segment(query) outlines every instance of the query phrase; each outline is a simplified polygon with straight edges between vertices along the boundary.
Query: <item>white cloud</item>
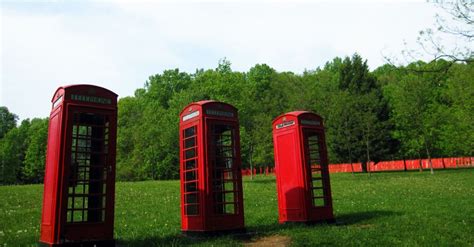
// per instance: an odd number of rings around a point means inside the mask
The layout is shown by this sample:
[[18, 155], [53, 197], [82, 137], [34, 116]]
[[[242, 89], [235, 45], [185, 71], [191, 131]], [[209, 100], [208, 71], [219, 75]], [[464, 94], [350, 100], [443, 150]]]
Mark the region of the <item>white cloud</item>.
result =
[[308, 1], [268, 3], [264, 1], [243, 3], [239, 2], [226, 3], [185, 1], [180, 3], [166, 1], [159, 3], [152, 1], [103, 1], [99, 3], [89, 2], [85, 3], [58, 1], [53, 3], [31, 4], [13, 3], [2, 7], [1, 52], [2, 64], [0, 102], [22, 118], [47, 116], [50, 109], [50, 99], [57, 86], [75, 83], [93, 83], [110, 89], [122, 96], [132, 95], [135, 89], [142, 86], [148, 76], [175, 67], [191, 72], [198, 68], [214, 68], [220, 58], [227, 57], [232, 62], [234, 70], [245, 71], [257, 63], [266, 63], [280, 71], [293, 71], [299, 73], [306, 69], [313, 69], [338, 56], [352, 55], [356, 51], [367, 59], [372, 69], [384, 63], [381, 51], [398, 52], [402, 49], [403, 40], [415, 40], [417, 31], [431, 24], [435, 9], [426, 3], [397, 3], [387, 0], [382, 3], [367, 1], [361, 4], [350, 1], [320, 1], [316, 4]]

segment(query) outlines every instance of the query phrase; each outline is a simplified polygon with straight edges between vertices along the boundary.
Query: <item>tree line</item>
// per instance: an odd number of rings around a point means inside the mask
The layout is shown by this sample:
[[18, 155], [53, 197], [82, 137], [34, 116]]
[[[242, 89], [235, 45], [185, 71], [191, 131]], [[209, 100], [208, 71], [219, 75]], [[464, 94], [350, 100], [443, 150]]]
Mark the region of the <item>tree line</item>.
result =
[[[405, 66], [383, 65], [370, 72], [366, 60], [356, 54], [351, 57], [336, 58], [319, 68], [298, 74], [291, 72], [279, 72], [265, 64], [257, 64], [245, 72], [233, 71], [228, 60], [221, 60], [216, 69], [200, 70], [190, 73], [174, 69], [150, 76], [143, 87], [136, 90], [133, 96], [121, 98], [118, 103], [117, 176], [119, 180], [172, 179], [179, 178], [179, 145], [178, 134], [179, 112], [191, 102], [209, 99], [230, 103], [239, 109], [241, 144], [243, 166], [273, 166], [272, 120], [280, 114], [295, 110], [307, 110], [315, 112], [324, 118], [330, 163], [361, 162], [364, 166], [368, 162], [396, 159], [448, 157], [467, 155], [472, 157], [474, 149], [474, 64], [469, 62], [453, 62], [438, 60], [429, 63], [418, 61]], [[2, 184], [43, 182], [48, 119], [25, 120], [17, 126], [17, 117], [5, 107], [1, 107], [0, 150]]]

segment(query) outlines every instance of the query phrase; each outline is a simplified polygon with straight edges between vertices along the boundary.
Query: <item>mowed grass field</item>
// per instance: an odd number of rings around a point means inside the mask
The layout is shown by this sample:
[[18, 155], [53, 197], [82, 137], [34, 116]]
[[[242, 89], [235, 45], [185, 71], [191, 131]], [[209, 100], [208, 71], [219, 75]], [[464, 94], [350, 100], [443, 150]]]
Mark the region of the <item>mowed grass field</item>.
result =
[[[187, 238], [180, 233], [179, 181], [118, 182], [116, 196], [115, 237], [119, 246], [177, 246], [186, 245], [209, 246], [236, 246], [256, 243], [274, 245], [283, 244], [297, 246], [474, 246], [474, 169], [436, 170], [434, 175], [430, 175], [429, 171], [373, 173], [370, 177], [366, 174], [332, 174], [331, 179], [336, 223], [309, 225], [299, 224], [279, 225], [278, 220], [275, 178], [271, 176], [258, 176], [252, 180], [248, 177], [244, 178], [245, 217], [247, 234]], [[0, 243], [4, 246], [35, 246], [39, 236], [42, 195], [42, 185], [27, 185], [25, 186], [0, 186]]]

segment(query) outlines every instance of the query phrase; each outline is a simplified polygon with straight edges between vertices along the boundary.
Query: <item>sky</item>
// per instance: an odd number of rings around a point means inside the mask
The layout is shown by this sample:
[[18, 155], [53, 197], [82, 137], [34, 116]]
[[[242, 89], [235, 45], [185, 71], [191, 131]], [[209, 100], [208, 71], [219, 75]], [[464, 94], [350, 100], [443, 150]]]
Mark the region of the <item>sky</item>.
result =
[[174, 68], [191, 73], [200, 68], [209, 69], [216, 68], [220, 59], [225, 58], [231, 62], [233, 71], [247, 71], [256, 64], [266, 63], [278, 71], [291, 71], [297, 73], [323, 66], [336, 57], [350, 56], [357, 53], [367, 60], [371, 70], [385, 63], [384, 56], [397, 57], [405, 47], [404, 43], [415, 44], [418, 32], [433, 25], [437, 7], [423, 1], [389, 1], [279, 1], [251, 0], [241, 1], [112, 1], [17, 1], [1, 0], [0, 53], [0, 106], [6, 106], [21, 119], [48, 116], [51, 109], [51, 98], [58, 87], [71, 84], [95, 84], [112, 90], [121, 97], [132, 96], [137, 88], [142, 88], [149, 76]]

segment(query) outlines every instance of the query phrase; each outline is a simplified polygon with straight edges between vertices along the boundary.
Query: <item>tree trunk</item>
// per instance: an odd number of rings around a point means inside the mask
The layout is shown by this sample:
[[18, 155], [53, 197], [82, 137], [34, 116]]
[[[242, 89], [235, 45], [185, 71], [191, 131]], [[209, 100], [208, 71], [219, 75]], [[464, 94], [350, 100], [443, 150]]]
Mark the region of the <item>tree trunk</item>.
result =
[[252, 159], [253, 147], [251, 144], [250, 149], [249, 160], [250, 170], [251, 180], [253, 180], [253, 170]]
[[419, 171], [422, 172], [423, 172], [423, 168], [422, 163], [421, 155], [418, 151], [419, 160], [418, 158], [419, 163], [418, 161], [419, 165]]
[[404, 167], [404, 171], [407, 171], [406, 160], [404, 156], [403, 161]]
[[367, 161], [360, 161], [361, 163], [361, 168], [362, 172], [367, 173], [368, 172], [367, 167]]
[[370, 178], [371, 175], [370, 166], [370, 157], [369, 144], [369, 140], [367, 135], [366, 140], [366, 144], [367, 160], [367, 170]]
[[350, 164], [351, 168], [352, 176], [354, 176], [354, 172], [353, 163], [351, 159]]
[[4, 174], [5, 173], [4, 170], [5, 161], [3, 159], [1, 162], [2, 167], [1, 168], [1, 173], [0, 184], [4, 184], [5, 179]]
[[[350, 143], [350, 141], [348, 138], [346, 141], [346, 147], [347, 149], [345, 150], [349, 150], [349, 160], [350, 160], [352, 176], [354, 176], [354, 171], [352, 161], [352, 151]], [[348, 123], [347, 118], [345, 122], [346, 130], [348, 130]], [[347, 132], [346, 137], [349, 138], [349, 134]]]
[[354, 171], [352, 158], [352, 154], [350, 146], [349, 147], [349, 155], [351, 168], [352, 176], [354, 176]]
[[426, 140], [425, 141], [425, 148], [428, 158], [429, 166], [431, 175], [432, 174], [434, 174], [433, 165], [432, 167], [432, 162], [430, 154]]

